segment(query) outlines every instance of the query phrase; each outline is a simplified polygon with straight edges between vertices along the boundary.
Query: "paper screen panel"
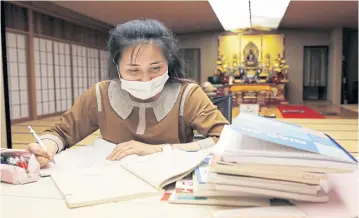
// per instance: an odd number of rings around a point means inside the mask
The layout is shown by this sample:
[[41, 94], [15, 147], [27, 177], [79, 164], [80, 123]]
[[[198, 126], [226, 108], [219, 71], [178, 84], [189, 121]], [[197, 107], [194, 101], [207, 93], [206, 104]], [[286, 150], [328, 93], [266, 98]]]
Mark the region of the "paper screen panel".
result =
[[90, 87], [98, 82], [99, 82], [99, 53], [98, 49], [88, 48], [87, 49], [87, 57], [88, 77], [89, 87]]
[[54, 42], [54, 59], [55, 73], [56, 95], [56, 112], [63, 112], [67, 110], [71, 107], [72, 103], [72, 86], [71, 67], [70, 44], [58, 42]]
[[86, 47], [82, 46], [74, 45], [72, 45], [72, 57], [73, 77], [73, 87], [74, 93], [73, 98], [76, 100], [87, 88], [88, 90], [88, 82], [87, 61], [87, 52]]
[[34, 40], [35, 65], [36, 92], [37, 116], [39, 116], [51, 114], [55, 113], [55, 99], [54, 74], [53, 51], [53, 41], [51, 40], [35, 37]]
[[23, 118], [28, 118], [29, 116], [28, 88], [27, 63], [26, 46], [27, 48], [27, 36], [20, 34], [10, 33], [6, 33], [6, 44], [7, 54], [8, 76], [10, 109], [10, 116], [11, 120], [15, 120]]
[[109, 68], [108, 64], [109, 60], [109, 52], [105, 50], [100, 50], [100, 80], [107, 80], [109, 79], [108, 74]]

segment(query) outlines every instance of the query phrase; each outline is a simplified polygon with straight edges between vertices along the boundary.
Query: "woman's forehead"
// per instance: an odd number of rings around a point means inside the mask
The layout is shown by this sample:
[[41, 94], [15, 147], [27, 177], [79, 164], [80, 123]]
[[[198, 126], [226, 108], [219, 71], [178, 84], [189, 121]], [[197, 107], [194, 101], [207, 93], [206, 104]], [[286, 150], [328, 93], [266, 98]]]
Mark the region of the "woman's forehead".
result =
[[141, 65], [150, 64], [155, 62], [159, 62], [164, 60], [164, 56], [162, 51], [161, 48], [154, 43], [147, 43], [145, 44], [141, 44], [131, 47], [128, 48], [123, 51], [120, 62], [121, 64], [130, 65]]

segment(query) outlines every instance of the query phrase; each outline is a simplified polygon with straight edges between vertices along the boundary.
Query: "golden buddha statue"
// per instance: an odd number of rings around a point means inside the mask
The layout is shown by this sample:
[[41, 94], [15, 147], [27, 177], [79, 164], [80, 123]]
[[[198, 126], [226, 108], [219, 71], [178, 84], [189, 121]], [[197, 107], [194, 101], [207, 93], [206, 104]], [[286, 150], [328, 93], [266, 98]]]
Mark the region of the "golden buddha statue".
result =
[[251, 50], [250, 48], [249, 53], [246, 58], [246, 62], [245, 63], [247, 67], [256, 67], [257, 65], [257, 59], [254, 54], [252, 48]]
[[244, 71], [245, 69], [246, 81], [249, 83], [253, 83], [251, 82], [257, 80], [258, 68], [258, 63], [257, 58], [254, 53], [252, 49], [249, 49], [248, 54], [246, 57]]

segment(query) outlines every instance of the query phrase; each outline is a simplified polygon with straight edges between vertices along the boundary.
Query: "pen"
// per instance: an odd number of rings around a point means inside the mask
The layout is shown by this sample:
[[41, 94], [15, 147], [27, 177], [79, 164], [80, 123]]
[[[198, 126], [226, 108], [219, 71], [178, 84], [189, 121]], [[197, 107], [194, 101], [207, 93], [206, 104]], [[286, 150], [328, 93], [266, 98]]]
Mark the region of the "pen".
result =
[[[43, 144], [41, 140], [33, 129], [29, 126], [27, 127], [29, 128], [31, 135], [32, 133], [32, 135], [36, 140], [41, 147], [47, 152], [47, 147]], [[52, 162], [55, 163], [54, 159], [51, 159]]]

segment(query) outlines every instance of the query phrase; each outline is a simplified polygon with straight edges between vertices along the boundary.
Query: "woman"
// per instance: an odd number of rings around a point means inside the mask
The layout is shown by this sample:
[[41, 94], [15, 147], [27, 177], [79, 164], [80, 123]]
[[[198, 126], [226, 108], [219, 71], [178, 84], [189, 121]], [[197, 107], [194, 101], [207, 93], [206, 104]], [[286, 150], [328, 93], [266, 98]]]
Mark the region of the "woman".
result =
[[[40, 137], [47, 148], [48, 153], [35, 143], [29, 144], [29, 150], [35, 154], [42, 167], [46, 166], [54, 155], [74, 145], [95, 131], [99, 128], [103, 138], [118, 145], [106, 159], [111, 160], [119, 160], [129, 154], [146, 155], [161, 151], [165, 146], [190, 151], [194, 151], [209, 147], [215, 144], [223, 128], [228, 122], [212, 103], [199, 86], [184, 79], [183, 70], [183, 62], [179, 55], [178, 45], [172, 33], [159, 21], [148, 19], [142, 19], [128, 22], [118, 26], [110, 32], [108, 47], [114, 70], [110, 70], [110, 81], [101, 81], [86, 91], [77, 99], [72, 108], [63, 114], [60, 122], [44, 132]], [[194, 129], [206, 137], [201, 141], [192, 142]]]

